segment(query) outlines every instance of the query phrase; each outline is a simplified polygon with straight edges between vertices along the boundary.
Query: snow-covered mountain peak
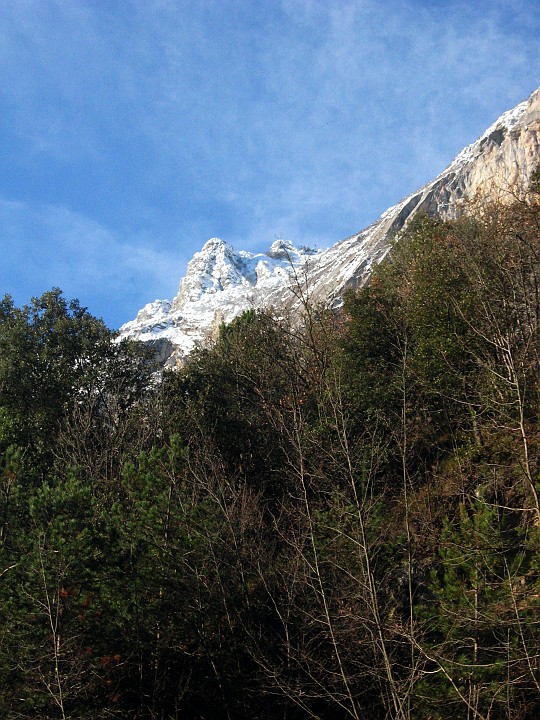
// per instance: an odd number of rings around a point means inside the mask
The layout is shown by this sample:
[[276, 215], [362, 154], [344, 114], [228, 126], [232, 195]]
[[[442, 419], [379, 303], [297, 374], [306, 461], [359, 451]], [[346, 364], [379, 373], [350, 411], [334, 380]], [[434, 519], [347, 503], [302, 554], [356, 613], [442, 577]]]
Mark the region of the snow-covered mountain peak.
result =
[[289, 261], [293, 259], [297, 259], [299, 252], [291, 242], [281, 239], [276, 239], [266, 254], [270, 257], [276, 259], [281, 259]]
[[244, 288], [245, 293], [251, 289], [255, 291], [262, 281], [268, 283], [270, 277], [284, 277], [291, 273], [293, 268], [303, 264], [308, 256], [312, 255], [314, 251], [296, 248], [291, 241], [277, 239], [266, 253], [253, 253], [246, 251], [235, 251], [232, 246], [218, 238], [212, 238], [206, 242], [201, 250], [195, 253], [188, 265], [186, 275], [181, 281], [178, 294], [172, 304], [172, 312], [178, 312], [188, 303], [196, 302], [204, 296], [208, 300], [211, 295], [220, 294], [220, 303], [231, 288]]
[[218, 238], [212, 238], [206, 242], [201, 250], [194, 255], [187, 267], [186, 275], [181, 281], [178, 294], [173, 302], [172, 310], [176, 311], [186, 302], [196, 302], [203, 294], [210, 294], [219, 292], [231, 286], [241, 285], [245, 280], [242, 271], [242, 260], [235, 253], [230, 245]]
[[210, 238], [188, 263], [185, 277], [181, 280], [178, 293], [171, 303], [167, 301], [156, 301], [147, 305], [138, 313], [137, 318], [121, 328], [120, 336], [136, 338], [146, 342], [151, 342], [162, 352], [165, 346], [175, 350], [168, 364], [172, 365], [188, 353], [222, 322], [229, 322], [244, 310], [270, 305], [279, 306], [290, 293], [289, 289], [294, 279], [295, 272], [316, 252], [307, 248], [298, 249], [290, 241], [276, 240], [266, 253], [236, 252], [231, 245], [218, 238]]
[[293, 286], [299, 282], [306, 283], [311, 302], [325, 301], [338, 306], [346, 288], [358, 287], [368, 281], [373, 268], [389, 251], [393, 237], [416, 215], [426, 213], [450, 220], [468, 209], [470, 203], [482, 198], [500, 202], [512, 201], [527, 187], [532, 172], [540, 162], [540, 88], [527, 100], [504, 114], [475, 142], [464, 149], [447, 168], [432, 181], [390, 208], [373, 224], [322, 252], [305, 247], [297, 248], [288, 240], [276, 239], [266, 253], [238, 252], [220, 238], [212, 238], [192, 257], [174, 302], [156, 301], [145, 306], [135, 319], [121, 328], [120, 336], [151, 342], [166, 365], [173, 366], [198, 344], [211, 337], [219, 323], [229, 322], [246, 309], [271, 307], [291, 313], [298, 312], [298, 295]]
[[209, 254], [213, 253], [222, 252], [231, 247], [227, 243], [220, 238], [214, 237], [206, 241], [202, 248], [200, 252], [201, 254], [205, 253]]

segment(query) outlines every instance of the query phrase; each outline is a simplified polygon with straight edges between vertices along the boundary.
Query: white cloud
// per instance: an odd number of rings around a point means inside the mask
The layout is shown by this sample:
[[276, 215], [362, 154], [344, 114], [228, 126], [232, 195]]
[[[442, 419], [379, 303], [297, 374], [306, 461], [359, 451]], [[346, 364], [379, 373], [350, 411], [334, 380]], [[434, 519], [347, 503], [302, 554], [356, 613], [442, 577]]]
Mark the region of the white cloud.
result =
[[[126, 311], [133, 313], [139, 307], [142, 290], [149, 300], [174, 293], [187, 258], [175, 253], [157, 249], [149, 237], [124, 238], [95, 221], [63, 207], [49, 205], [31, 208], [23, 203], [0, 199], [0, 221], [3, 227], [4, 250], [12, 267], [3, 266], [0, 272], [0, 281], [5, 291], [15, 294], [17, 302], [22, 303], [52, 287], [60, 287], [69, 297], [77, 297], [95, 313], [104, 316], [113, 326], [127, 320]], [[11, 287], [14, 275], [17, 280], [16, 287]], [[99, 302], [91, 302], [91, 298], [99, 298]]]

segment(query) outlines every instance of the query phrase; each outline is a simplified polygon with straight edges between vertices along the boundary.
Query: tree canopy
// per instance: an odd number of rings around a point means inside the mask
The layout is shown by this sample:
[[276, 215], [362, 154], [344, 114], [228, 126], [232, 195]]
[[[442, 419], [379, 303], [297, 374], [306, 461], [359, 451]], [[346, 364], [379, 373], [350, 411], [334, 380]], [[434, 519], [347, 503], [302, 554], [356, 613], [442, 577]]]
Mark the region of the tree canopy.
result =
[[54, 289], [19, 309], [8, 296], [0, 305], [0, 713], [7, 718], [260, 719], [533, 720], [540, 711], [540, 500], [540, 205], [533, 185], [529, 197], [511, 207], [474, 207], [468, 216], [449, 223], [422, 217], [403, 232], [367, 287], [347, 296], [342, 311], [306, 306], [303, 318], [292, 320], [253, 310], [222, 327], [217, 340], [192, 354], [180, 370], [157, 375], [148, 351], [136, 343], [119, 342], [101, 321]]

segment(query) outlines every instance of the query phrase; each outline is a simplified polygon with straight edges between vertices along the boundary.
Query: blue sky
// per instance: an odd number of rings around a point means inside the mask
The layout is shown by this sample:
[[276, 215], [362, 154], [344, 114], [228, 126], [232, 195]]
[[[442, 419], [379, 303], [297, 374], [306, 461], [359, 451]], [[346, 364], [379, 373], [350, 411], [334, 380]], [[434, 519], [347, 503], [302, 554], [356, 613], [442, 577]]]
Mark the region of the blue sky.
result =
[[388, 207], [435, 176], [502, 113], [527, 97], [540, 85], [540, 5], [537, 0], [423, 1], [363, 0], [0, 0], [0, 293], [11, 293], [18, 305], [56, 285], [116, 329], [148, 301], [174, 296], [188, 260], [210, 237], [219, 236], [239, 249], [264, 250], [278, 237], [325, 248], [368, 225]]

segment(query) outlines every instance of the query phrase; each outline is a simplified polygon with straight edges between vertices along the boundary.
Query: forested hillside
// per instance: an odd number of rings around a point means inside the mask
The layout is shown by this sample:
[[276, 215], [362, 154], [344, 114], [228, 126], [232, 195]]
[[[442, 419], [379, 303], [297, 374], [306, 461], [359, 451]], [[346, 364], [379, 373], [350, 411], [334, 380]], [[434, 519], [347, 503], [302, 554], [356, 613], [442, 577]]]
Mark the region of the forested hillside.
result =
[[303, 305], [302, 323], [251, 310], [224, 327], [214, 345], [194, 352], [183, 369], [158, 378], [147, 351], [136, 343], [117, 343], [102, 322], [55, 290], [18, 309], [7, 296], [0, 306], [0, 713], [3, 718], [261, 719], [532, 720], [540, 716], [540, 181], [538, 172], [529, 196], [510, 207], [476, 207], [462, 220], [444, 223], [426, 218], [416, 221], [397, 242], [368, 287], [347, 297], [342, 313], [310, 304], [310, 289], [299, 280], [295, 290]]

